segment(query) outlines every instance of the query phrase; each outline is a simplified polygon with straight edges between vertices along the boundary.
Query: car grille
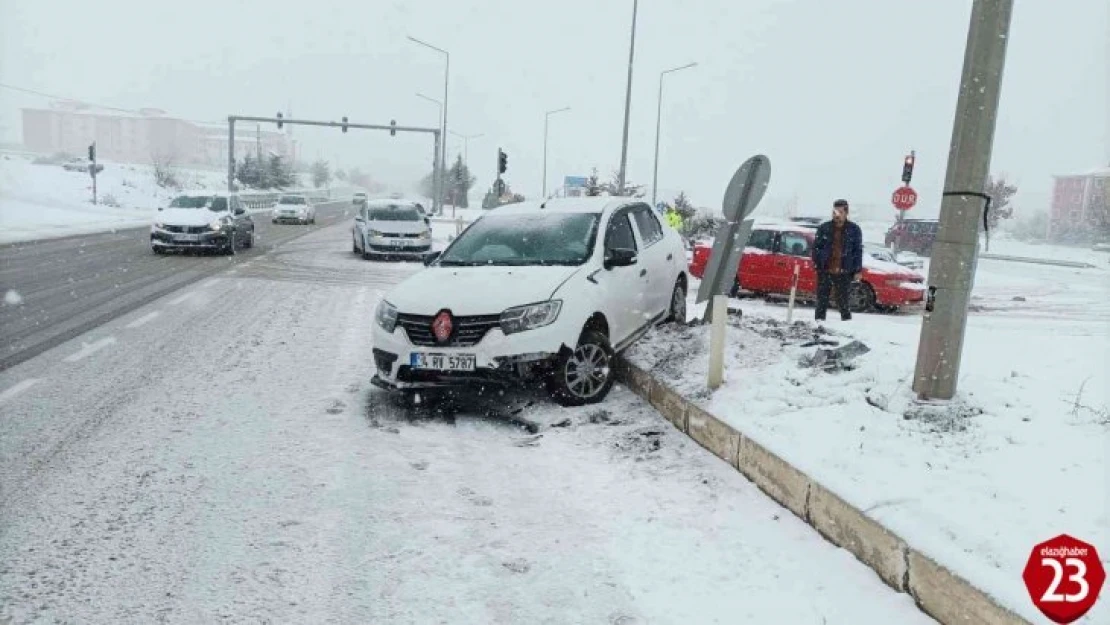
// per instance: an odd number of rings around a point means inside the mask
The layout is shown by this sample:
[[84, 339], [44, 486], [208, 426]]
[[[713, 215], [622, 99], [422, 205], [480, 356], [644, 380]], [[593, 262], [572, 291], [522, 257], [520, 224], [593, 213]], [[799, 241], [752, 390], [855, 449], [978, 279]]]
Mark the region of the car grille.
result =
[[186, 226], [166, 225], [162, 228], [166, 231], [176, 233], [199, 234], [211, 231], [207, 225], [203, 226]]
[[404, 329], [410, 340], [415, 345], [428, 347], [439, 346], [466, 347], [475, 345], [481, 341], [489, 330], [500, 326], [500, 315], [457, 316], [453, 318], [454, 328], [454, 334], [447, 343], [437, 343], [432, 330], [433, 316], [405, 314], [399, 314], [397, 323]]

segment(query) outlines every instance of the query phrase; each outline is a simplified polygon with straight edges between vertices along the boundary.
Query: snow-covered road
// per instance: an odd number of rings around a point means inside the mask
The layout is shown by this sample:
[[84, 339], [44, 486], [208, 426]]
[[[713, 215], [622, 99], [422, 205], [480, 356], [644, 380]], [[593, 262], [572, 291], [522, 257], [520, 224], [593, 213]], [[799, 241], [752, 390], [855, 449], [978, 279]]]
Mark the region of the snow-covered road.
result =
[[[931, 622], [904, 596], [887, 589], [872, 572], [765, 497], [739, 474], [668, 427], [654, 411], [621, 387], [600, 407], [564, 411], [528, 394], [487, 399], [475, 414], [413, 421], [370, 386], [372, 310], [382, 290], [420, 266], [364, 262], [351, 253], [345, 224], [321, 229], [134, 311], [0, 374], [0, 622], [118, 622], [611, 623], [677, 623], [906, 624]], [[528, 417], [554, 426], [533, 437], [503, 416], [530, 403]]]

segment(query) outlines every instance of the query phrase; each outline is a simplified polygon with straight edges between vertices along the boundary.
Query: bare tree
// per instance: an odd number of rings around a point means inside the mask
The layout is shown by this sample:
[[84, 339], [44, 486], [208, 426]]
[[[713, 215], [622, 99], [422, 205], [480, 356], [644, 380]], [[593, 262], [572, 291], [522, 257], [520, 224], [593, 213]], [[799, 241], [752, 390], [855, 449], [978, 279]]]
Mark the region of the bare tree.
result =
[[154, 150], [151, 154], [151, 160], [153, 168], [153, 173], [156, 184], [160, 187], [180, 190], [181, 185], [176, 166], [176, 150], [171, 148], [162, 150]]
[[1002, 219], [1009, 219], [1013, 217], [1014, 207], [1009, 203], [1018, 190], [1017, 186], [1009, 183], [1004, 173], [999, 175], [990, 177], [985, 191], [991, 198], [990, 210], [987, 216], [987, 223], [989, 227], [985, 233], [985, 251], [990, 252], [990, 232], [997, 228]]

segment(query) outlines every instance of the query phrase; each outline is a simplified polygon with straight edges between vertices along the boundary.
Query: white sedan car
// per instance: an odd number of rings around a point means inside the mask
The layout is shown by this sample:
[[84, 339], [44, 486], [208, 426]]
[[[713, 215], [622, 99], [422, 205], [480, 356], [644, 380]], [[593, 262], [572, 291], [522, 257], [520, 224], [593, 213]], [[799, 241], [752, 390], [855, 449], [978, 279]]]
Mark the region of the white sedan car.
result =
[[303, 224], [314, 224], [316, 220], [316, 207], [306, 195], [283, 195], [279, 199], [271, 214], [272, 224], [291, 222]]
[[567, 198], [505, 206], [476, 220], [441, 253], [432, 252], [424, 269], [393, 288], [378, 305], [373, 326], [374, 385], [414, 395], [421, 390], [463, 385], [513, 384], [532, 379], [543, 380], [553, 398], [562, 405], [580, 405], [604, 400], [614, 381], [613, 356], [665, 319], [685, 322], [688, 277], [682, 240], [676, 231], [662, 223], [647, 204], [627, 198]]

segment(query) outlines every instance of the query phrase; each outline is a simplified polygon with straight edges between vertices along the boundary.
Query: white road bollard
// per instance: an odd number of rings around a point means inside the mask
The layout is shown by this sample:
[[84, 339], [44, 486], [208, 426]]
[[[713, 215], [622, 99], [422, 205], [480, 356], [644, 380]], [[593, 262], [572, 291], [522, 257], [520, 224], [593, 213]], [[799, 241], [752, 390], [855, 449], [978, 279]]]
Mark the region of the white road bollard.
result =
[[711, 301], [712, 309], [710, 347], [708, 375], [708, 386], [712, 391], [720, 387], [723, 381], [724, 352], [726, 329], [726, 322], [728, 314], [727, 306], [728, 298], [724, 295], [715, 295]]
[[789, 297], [788, 309], [786, 323], [791, 324], [795, 304], [796, 292], [799, 279], [799, 273], [800, 269], [799, 265], [795, 264], [793, 272], [790, 292]]

